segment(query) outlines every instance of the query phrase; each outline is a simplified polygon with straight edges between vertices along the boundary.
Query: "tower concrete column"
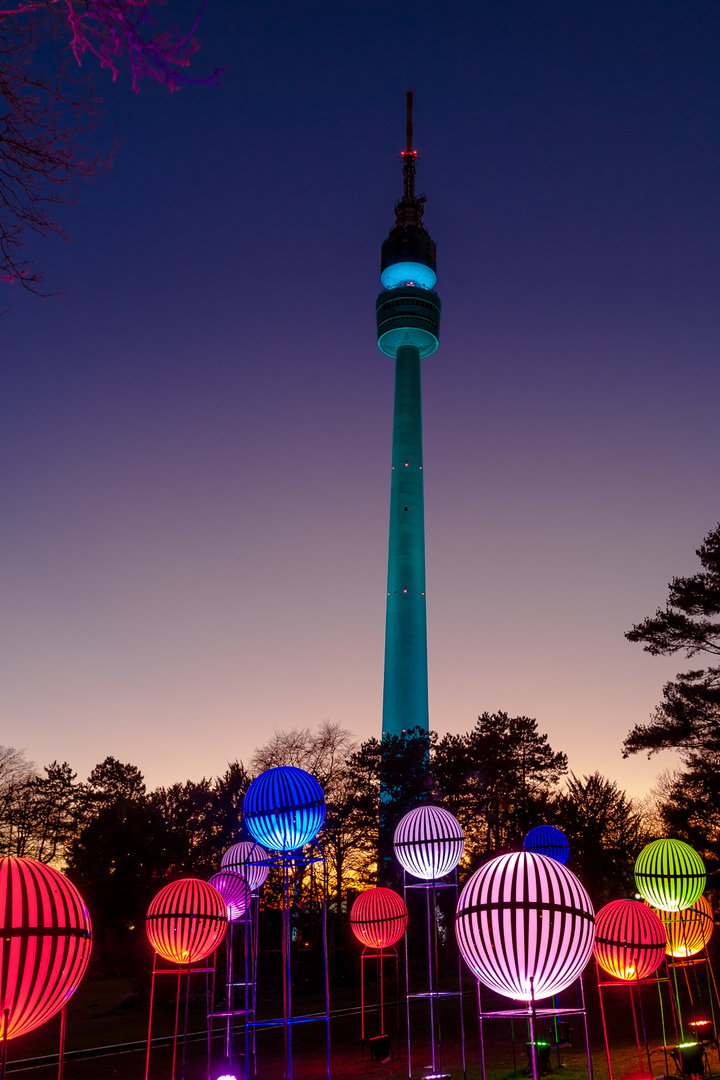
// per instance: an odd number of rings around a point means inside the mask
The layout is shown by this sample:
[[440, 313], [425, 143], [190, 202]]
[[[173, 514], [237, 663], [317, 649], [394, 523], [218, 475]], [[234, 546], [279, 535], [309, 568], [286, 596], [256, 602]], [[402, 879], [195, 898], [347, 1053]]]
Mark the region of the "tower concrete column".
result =
[[400, 735], [403, 730], [418, 726], [425, 730], [429, 728], [428, 703], [424, 513], [420, 350], [416, 345], [402, 345], [397, 348], [396, 362], [392, 457], [383, 704], [383, 734]]

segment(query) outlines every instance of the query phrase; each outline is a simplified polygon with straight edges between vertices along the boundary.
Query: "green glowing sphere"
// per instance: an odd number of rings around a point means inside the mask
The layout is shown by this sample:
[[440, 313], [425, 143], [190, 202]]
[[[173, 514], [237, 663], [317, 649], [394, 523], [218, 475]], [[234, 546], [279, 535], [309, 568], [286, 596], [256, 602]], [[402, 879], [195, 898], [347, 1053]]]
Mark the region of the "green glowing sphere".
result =
[[705, 891], [706, 875], [704, 863], [696, 851], [686, 843], [673, 839], [661, 839], [648, 844], [641, 852], [636, 861], [634, 869], [636, 886], [641, 896], [654, 907], [663, 911], [680, 911], [691, 907]]

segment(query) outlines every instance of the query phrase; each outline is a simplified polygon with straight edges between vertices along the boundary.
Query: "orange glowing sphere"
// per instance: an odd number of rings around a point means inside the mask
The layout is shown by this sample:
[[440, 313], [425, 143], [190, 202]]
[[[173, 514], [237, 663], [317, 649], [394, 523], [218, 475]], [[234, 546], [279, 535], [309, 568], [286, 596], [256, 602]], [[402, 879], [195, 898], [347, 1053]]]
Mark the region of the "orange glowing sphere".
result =
[[666, 938], [664, 926], [657, 914], [644, 904], [633, 900], [617, 900], [604, 906], [596, 915], [594, 954], [599, 965], [607, 972], [617, 978], [626, 981], [647, 978], [655, 972], [664, 959], [666, 947]]
[[701, 896], [692, 907], [679, 911], [664, 911], [660, 910], [656, 912], [664, 926], [667, 937], [667, 954], [676, 958], [689, 957], [701, 951], [708, 943], [713, 933], [714, 923], [712, 908], [705, 896]]
[[218, 891], [207, 882], [194, 878], [185, 878], [165, 886], [155, 897], [151, 903], [146, 916], [146, 933], [155, 951], [167, 961], [182, 964], [190, 964], [203, 959], [212, 953], [224, 939], [228, 922], [226, 902]]
[[368, 947], [380, 949], [392, 946], [402, 937], [408, 923], [408, 911], [402, 898], [395, 891], [382, 887], [367, 890], [358, 896], [352, 906], [350, 914], [351, 929], [358, 940]]

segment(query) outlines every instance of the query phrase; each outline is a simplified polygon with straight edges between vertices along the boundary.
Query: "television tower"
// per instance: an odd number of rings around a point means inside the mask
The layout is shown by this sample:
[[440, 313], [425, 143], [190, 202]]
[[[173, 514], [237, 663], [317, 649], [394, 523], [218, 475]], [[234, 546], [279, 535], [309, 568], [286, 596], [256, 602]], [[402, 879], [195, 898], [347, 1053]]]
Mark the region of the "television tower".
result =
[[384, 288], [376, 302], [378, 347], [396, 361], [393, 431], [382, 733], [396, 736], [413, 727], [429, 731], [428, 702], [426, 606], [421, 390], [421, 359], [435, 352], [439, 344], [440, 299], [433, 289], [436, 282], [436, 246], [423, 223], [425, 197], [414, 194], [417, 152], [413, 147], [413, 91], [407, 91], [406, 149], [402, 152], [403, 196], [395, 205], [395, 222], [381, 248], [381, 282]]

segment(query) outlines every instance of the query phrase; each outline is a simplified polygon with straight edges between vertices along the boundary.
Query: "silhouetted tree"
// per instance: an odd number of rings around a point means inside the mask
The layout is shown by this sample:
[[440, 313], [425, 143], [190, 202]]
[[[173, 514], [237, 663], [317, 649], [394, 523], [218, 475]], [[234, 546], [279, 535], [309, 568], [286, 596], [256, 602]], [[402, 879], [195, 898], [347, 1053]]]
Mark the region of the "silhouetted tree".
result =
[[0, 11], [0, 155], [0, 281], [18, 282], [31, 291], [39, 292], [44, 277], [21, 254], [27, 231], [43, 236], [66, 234], [53, 217], [53, 205], [74, 200], [76, 178], [93, 176], [107, 167], [109, 159], [87, 153], [82, 143], [86, 135], [98, 122], [98, 109], [89, 77], [75, 77], [83, 55], [91, 55], [116, 78], [121, 64], [129, 65], [134, 90], [143, 76], [165, 83], [172, 89], [188, 79], [185, 70], [199, 45], [193, 36], [195, 25], [188, 34], [160, 31], [152, 26], [153, 0], [20, 0]]
[[545, 734], [539, 733], [536, 719], [522, 716], [514, 718], [503, 712], [492, 714], [485, 712], [479, 718], [474, 728], [465, 735], [446, 735], [436, 746], [433, 759], [433, 769], [438, 787], [448, 807], [457, 815], [465, 830], [468, 855], [474, 857], [500, 850], [518, 843], [527, 831], [544, 816], [544, 808], [567, 769], [567, 755], [552, 749]]
[[554, 807], [555, 821], [563, 829], [570, 843], [571, 865], [597, 906], [613, 899], [632, 898], [635, 893], [633, 866], [638, 853], [649, 839], [641, 808], [611, 781], [596, 772], [580, 779], [572, 773], [566, 783], [565, 790], [557, 799]]
[[[720, 802], [720, 665], [683, 672], [663, 687], [663, 700], [657, 707], [649, 723], [636, 725], [626, 738], [623, 748], [624, 756], [644, 751], [650, 756], [663, 749], [677, 750], [685, 770], [675, 776], [663, 816], [672, 834], [698, 844], [714, 875], [720, 866], [720, 831], [716, 809]], [[641, 643], [651, 655], [671, 655], [683, 651], [688, 658], [698, 654], [720, 659], [720, 528], [719, 524], [704, 540], [696, 552], [703, 568], [692, 576], [672, 578], [665, 607], [635, 626], [626, 635], [629, 641]]]

